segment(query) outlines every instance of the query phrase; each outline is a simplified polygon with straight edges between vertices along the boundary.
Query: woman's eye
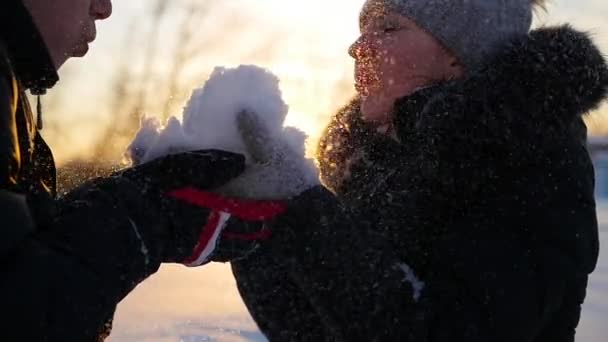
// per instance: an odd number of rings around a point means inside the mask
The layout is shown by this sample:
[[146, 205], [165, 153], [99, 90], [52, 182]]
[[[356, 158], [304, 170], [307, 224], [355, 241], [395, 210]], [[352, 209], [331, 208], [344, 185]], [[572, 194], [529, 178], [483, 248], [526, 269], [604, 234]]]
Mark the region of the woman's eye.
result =
[[390, 27], [385, 27], [383, 30], [384, 33], [389, 33], [394, 32], [398, 30], [398, 28], [393, 26], [388, 26]]

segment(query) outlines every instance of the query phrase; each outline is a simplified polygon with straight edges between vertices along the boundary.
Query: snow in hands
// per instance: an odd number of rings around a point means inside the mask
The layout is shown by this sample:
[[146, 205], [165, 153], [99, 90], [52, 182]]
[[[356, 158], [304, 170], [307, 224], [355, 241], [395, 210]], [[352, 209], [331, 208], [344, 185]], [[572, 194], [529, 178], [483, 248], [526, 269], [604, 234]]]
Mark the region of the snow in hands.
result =
[[239, 177], [217, 190], [220, 194], [244, 198], [267, 199], [282, 199], [294, 196], [318, 183], [318, 172], [312, 160], [305, 157], [306, 134], [294, 127], [284, 127], [284, 122], [289, 108], [283, 100], [279, 86], [279, 79], [269, 71], [253, 65], [243, 65], [236, 68], [216, 67], [209, 78], [201, 88], [194, 90], [183, 112], [181, 120], [173, 116], [163, 125], [156, 117], [142, 117], [140, 129], [128, 148], [127, 155], [134, 164], [140, 164], [168, 154], [203, 149], [218, 149], [242, 154], [246, 156], [248, 166], [245, 172]]

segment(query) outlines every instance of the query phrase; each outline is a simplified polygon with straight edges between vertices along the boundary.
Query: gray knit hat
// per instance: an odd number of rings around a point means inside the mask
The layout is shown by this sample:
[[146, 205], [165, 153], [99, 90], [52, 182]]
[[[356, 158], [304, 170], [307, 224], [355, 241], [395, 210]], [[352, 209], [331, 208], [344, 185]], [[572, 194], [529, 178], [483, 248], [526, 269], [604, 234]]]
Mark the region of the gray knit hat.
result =
[[362, 18], [379, 5], [386, 9], [393, 10], [411, 19], [421, 27], [429, 32], [460, 58], [461, 62], [471, 71], [481, 66], [485, 59], [493, 54], [497, 48], [511, 38], [527, 34], [531, 27], [533, 14], [532, 1], [528, 0], [367, 0], [363, 7], [361, 14]]

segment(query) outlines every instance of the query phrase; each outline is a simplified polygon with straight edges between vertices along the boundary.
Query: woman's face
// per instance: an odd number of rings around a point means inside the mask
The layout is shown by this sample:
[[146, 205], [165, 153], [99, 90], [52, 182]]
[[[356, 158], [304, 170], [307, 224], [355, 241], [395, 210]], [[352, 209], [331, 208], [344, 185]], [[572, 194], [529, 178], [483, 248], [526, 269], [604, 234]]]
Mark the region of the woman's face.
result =
[[398, 98], [408, 95], [422, 87], [429, 86], [441, 80], [463, 76], [463, 69], [456, 57], [443, 47], [443, 45], [430, 34], [416, 25], [413, 21], [406, 17], [379, 7], [361, 19], [361, 35], [349, 50], [349, 54], [355, 59], [355, 87], [361, 98], [361, 109], [364, 119], [381, 125], [390, 122], [389, 114]]

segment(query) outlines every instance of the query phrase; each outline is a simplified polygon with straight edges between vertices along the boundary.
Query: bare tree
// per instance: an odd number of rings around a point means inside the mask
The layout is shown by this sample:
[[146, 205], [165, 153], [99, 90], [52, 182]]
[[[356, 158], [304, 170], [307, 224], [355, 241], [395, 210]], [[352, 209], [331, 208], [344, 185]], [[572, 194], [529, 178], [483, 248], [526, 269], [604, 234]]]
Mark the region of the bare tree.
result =
[[[113, 100], [110, 109], [110, 122], [100, 135], [94, 151], [94, 159], [111, 160], [116, 159], [117, 146], [122, 146], [138, 127], [141, 114], [146, 103], [147, 91], [152, 78], [152, 72], [159, 46], [158, 35], [162, 23], [169, 10], [169, 0], [156, 0], [151, 13], [150, 28], [146, 36], [143, 60], [143, 71], [139, 77], [132, 72], [132, 53], [138, 34], [137, 27], [141, 25], [141, 19], [133, 18], [126, 34], [122, 50], [123, 55], [119, 59], [119, 63], [113, 83]], [[135, 85], [135, 89], [129, 89], [130, 85]]]
[[179, 26], [180, 28], [177, 33], [177, 37], [173, 51], [172, 65], [167, 78], [167, 95], [163, 105], [162, 116], [165, 120], [169, 115], [176, 95], [181, 89], [181, 83], [183, 71], [190, 61], [196, 57], [202, 51], [199, 47], [204, 45], [197, 39], [195, 24], [207, 15], [209, 8], [211, 2], [190, 1], [186, 8], [186, 13]]

